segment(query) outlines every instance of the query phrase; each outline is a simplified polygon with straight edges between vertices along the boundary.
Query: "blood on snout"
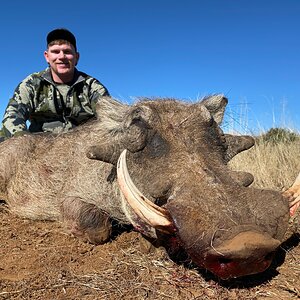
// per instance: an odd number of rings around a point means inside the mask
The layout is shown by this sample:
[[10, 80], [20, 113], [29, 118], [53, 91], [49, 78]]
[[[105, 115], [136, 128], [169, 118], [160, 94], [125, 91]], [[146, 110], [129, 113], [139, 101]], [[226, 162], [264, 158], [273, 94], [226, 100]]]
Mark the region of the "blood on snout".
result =
[[209, 255], [203, 260], [201, 264], [211, 272], [219, 277], [224, 280], [262, 272], [266, 270], [270, 265], [273, 259], [274, 253], [271, 253], [260, 259], [252, 260], [253, 261], [237, 260], [227, 258], [223, 256]]

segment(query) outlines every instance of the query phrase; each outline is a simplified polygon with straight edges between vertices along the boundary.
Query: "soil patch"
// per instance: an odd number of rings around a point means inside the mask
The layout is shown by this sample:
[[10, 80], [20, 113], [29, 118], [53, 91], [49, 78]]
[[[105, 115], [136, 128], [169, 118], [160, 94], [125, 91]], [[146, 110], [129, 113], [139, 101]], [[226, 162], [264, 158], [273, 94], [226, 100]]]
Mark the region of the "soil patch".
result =
[[273, 266], [265, 272], [261, 274], [224, 283], [219, 281], [203, 270], [198, 270], [192, 267], [180, 265], [171, 260], [161, 247], [147, 254], [141, 251], [139, 234], [135, 232], [123, 232], [112, 241], [104, 245], [96, 246], [84, 243], [73, 237], [66, 235], [58, 223], [26, 220], [15, 217], [7, 211], [6, 207], [3, 203], [0, 207], [0, 240], [0, 299], [58, 299], [86, 300], [105, 299], [233, 299], [284, 299], [288, 300], [300, 298], [300, 238], [298, 234], [291, 237], [278, 252]]

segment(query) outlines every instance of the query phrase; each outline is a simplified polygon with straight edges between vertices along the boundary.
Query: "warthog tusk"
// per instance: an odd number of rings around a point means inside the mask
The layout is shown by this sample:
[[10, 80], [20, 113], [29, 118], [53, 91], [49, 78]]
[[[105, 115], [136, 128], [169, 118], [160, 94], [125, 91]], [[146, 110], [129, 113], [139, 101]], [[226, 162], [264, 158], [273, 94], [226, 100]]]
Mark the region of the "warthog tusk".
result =
[[118, 161], [117, 166], [117, 179], [120, 189], [123, 194], [125, 199], [129, 205], [138, 216], [146, 223], [155, 228], [163, 230], [164, 227], [173, 228], [173, 224], [168, 215], [168, 212], [163, 208], [156, 205], [146, 198], [138, 189], [133, 183], [128, 171], [126, 160], [126, 154], [127, 150], [125, 149], [121, 154]]

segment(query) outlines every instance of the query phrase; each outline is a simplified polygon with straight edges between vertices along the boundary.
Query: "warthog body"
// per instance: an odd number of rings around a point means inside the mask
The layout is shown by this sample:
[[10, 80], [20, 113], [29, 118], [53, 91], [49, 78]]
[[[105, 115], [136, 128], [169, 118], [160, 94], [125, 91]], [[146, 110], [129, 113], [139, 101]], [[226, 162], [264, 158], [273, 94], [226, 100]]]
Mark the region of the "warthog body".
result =
[[[197, 265], [208, 269], [223, 279], [261, 272], [269, 266], [274, 252], [281, 242], [288, 225], [289, 213], [288, 204], [278, 192], [251, 188], [252, 176], [247, 173], [230, 171], [226, 163], [236, 154], [251, 147], [255, 141], [249, 137], [224, 135], [218, 124], [222, 121], [227, 99], [217, 94], [193, 104], [167, 99], [141, 101], [130, 107], [109, 98], [103, 98], [97, 105], [97, 118], [67, 133], [58, 135], [38, 134], [13, 138], [0, 144], [0, 192], [2, 199], [6, 200], [12, 212], [31, 219], [61, 220], [73, 234], [86, 239], [93, 243], [103, 243], [109, 239], [112, 219], [132, 225], [145, 235], [154, 238], [175, 239]], [[127, 166], [131, 179], [126, 178]], [[119, 155], [118, 176], [116, 169]], [[126, 188], [130, 185], [133, 193]], [[128, 149], [126, 159], [124, 149]]]

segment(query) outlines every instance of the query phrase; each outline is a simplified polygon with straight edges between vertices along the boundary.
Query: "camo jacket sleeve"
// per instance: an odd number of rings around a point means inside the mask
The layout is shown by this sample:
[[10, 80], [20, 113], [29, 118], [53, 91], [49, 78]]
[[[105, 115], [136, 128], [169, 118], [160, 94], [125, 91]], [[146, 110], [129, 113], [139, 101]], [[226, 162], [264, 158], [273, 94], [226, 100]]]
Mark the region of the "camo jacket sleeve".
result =
[[33, 93], [31, 85], [31, 77], [28, 77], [22, 81], [16, 88], [12, 98], [10, 99], [6, 109], [4, 115], [2, 123], [3, 127], [2, 130], [5, 136], [8, 137], [25, 133], [27, 132], [27, 127], [26, 123], [33, 108], [32, 105], [32, 98]]
[[92, 108], [95, 114], [95, 107], [97, 100], [103, 96], [109, 96], [109, 92], [108, 91], [98, 80], [93, 78], [92, 80], [91, 78], [91, 85], [90, 94], [91, 92], [90, 99]]

